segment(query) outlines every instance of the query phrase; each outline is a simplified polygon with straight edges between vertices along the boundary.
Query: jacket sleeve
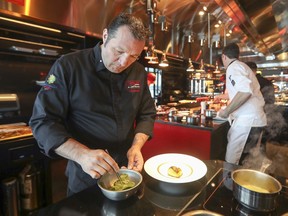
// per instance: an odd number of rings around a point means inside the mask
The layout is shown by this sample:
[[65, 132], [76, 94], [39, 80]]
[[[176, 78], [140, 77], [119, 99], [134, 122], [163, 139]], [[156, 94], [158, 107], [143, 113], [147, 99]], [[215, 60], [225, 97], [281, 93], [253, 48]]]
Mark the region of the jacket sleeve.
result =
[[150, 139], [153, 137], [153, 133], [154, 123], [156, 115], [156, 110], [155, 103], [152, 97], [151, 96], [148, 85], [145, 83], [144, 93], [143, 94], [139, 111], [138, 110], [138, 114], [136, 118], [136, 124], [135, 133], [143, 133], [149, 136], [149, 140]]
[[67, 86], [68, 80], [64, 75], [64, 70], [61, 64], [61, 59], [57, 60], [51, 68], [47, 77], [45, 83], [42, 87], [37, 96], [34, 104], [32, 116], [29, 123], [32, 129], [34, 137], [37, 141], [40, 148], [43, 153], [50, 157], [57, 157], [56, 152], [55, 154], [54, 149], [61, 145], [71, 137], [67, 130], [64, 121], [67, 115], [68, 109], [68, 94], [69, 94]]

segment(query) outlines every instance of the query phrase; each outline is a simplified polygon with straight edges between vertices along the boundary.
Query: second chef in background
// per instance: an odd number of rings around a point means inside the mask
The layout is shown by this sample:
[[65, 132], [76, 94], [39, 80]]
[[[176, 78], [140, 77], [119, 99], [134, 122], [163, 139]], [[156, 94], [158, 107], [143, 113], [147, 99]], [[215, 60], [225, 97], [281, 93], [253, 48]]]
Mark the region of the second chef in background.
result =
[[227, 45], [222, 52], [222, 58], [223, 64], [226, 69], [226, 86], [229, 99], [229, 103], [226, 108], [219, 111], [219, 116], [225, 118], [230, 118], [231, 125], [227, 137], [228, 141], [225, 159], [228, 163], [241, 164], [251, 149], [257, 146], [261, 138], [263, 130], [267, 122], [264, 110], [264, 100], [260, 91], [260, 87], [255, 75], [249, 67], [244, 63], [238, 60], [240, 52], [237, 44], [233, 43]]
[[[128, 14], [119, 14], [102, 33], [103, 44], [99, 43], [93, 48], [66, 55], [58, 59], [52, 67], [44, 85], [38, 94], [34, 106], [33, 113], [30, 122], [35, 137], [41, 149], [50, 157], [62, 156], [69, 160], [66, 170], [68, 178], [68, 196], [96, 184], [98, 178], [108, 172], [118, 171], [119, 167], [124, 166], [141, 172], [144, 164], [141, 148], [152, 135], [156, 112], [153, 100], [148, 89], [146, 72], [143, 66], [136, 61], [143, 50], [148, 32], [141, 20]], [[105, 148], [109, 151], [110, 155], [106, 153]]]

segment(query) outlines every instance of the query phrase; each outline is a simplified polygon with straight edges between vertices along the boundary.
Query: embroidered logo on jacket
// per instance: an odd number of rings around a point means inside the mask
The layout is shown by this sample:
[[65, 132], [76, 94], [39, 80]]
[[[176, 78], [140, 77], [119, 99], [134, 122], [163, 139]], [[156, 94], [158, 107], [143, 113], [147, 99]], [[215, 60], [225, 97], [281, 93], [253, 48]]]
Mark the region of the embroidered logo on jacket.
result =
[[56, 80], [56, 79], [55, 75], [51, 74], [47, 79], [48, 80], [44, 83], [40, 85], [46, 90], [51, 90], [52, 88], [56, 88], [56, 86], [54, 84]]
[[231, 74], [229, 77], [229, 79], [230, 81], [233, 86], [235, 85], [235, 81], [231, 78]]
[[140, 81], [136, 80], [128, 80], [130, 81], [126, 81], [126, 87], [129, 92], [140, 92], [140, 86], [141, 88], [140, 84]]

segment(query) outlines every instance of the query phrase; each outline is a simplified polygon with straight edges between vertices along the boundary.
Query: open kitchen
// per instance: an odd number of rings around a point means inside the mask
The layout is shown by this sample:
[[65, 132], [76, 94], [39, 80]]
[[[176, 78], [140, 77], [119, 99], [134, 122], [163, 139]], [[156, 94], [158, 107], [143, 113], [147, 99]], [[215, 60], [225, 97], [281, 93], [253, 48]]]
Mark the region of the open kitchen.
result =
[[[260, 2], [247, 0], [105, 0], [74, 1], [38, 0], [0, 0], [0, 216], [53, 215], [141, 215], [145, 216], [234, 215], [288, 215], [288, 40], [288, 4], [286, 0], [264, 0]], [[246, 151], [244, 160], [234, 163], [226, 158], [231, 128], [235, 121], [230, 115], [226, 118], [223, 113], [232, 103], [227, 96], [234, 85], [231, 75], [227, 76], [229, 67], [236, 59], [229, 62], [229, 55], [222, 50], [232, 43], [236, 43], [240, 51], [239, 60], [248, 67], [250, 61], [256, 64], [254, 81], [258, 75], [271, 84], [273, 91], [273, 103], [262, 106], [267, 122], [257, 141], [257, 146]], [[109, 53], [109, 47], [117, 37], [106, 29], [109, 23], [122, 12], [133, 15], [142, 21], [148, 33], [144, 44], [139, 31], [137, 40], [130, 36], [130, 29], [123, 30], [121, 49], [132, 40], [132, 45], [128, 51], [116, 49]], [[106, 63], [104, 56], [111, 61], [110, 55], [119, 56], [117, 61], [129, 66], [122, 69]], [[95, 155], [95, 169], [87, 168], [88, 152]], [[96, 59], [103, 54], [94, 68], [89, 66], [91, 48]], [[68, 144], [80, 147], [82, 154], [74, 154], [73, 148], [67, 150]], [[67, 59], [75, 53], [86, 54], [69, 63]], [[80, 66], [89, 75], [87, 79], [76, 73]], [[120, 157], [123, 153], [129, 157], [135, 157], [133, 164]], [[139, 70], [129, 80], [130, 66]], [[100, 78], [95, 78], [92, 72], [97, 69]], [[139, 158], [138, 151], [143, 155], [143, 165]], [[257, 84], [259, 93], [261, 85], [260, 80]], [[260, 97], [264, 104], [264, 92]], [[68, 87], [65, 92], [58, 89]], [[141, 93], [141, 97], [130, 96]], [[141, 170], [136, 169], [139, 161]], [[73, 153], [73, 158], [65, 153]], [[78, 183], [88, 178], [84, 184]], [[121, 61], [123, 55], [128, 59]], [[127, 89], [123, 94], [121, 87]]]

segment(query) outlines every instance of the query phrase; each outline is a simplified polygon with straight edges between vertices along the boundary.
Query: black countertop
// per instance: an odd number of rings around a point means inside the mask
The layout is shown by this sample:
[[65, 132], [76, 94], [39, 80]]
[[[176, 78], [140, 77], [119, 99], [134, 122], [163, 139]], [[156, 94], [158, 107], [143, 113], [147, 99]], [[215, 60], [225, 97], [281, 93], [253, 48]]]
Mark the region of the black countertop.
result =
[[[233, 213], [231, 207], [235, 201], [233, 201], [232, 186], [232, 181], [229, 176], [231, 171], [237, 169], [237, 166], [222, 161], [212, 160], [204, 161], [207, 166], [208, 170], [205, 176], [201, 179], [195, 182], [178, 185], [156, 181], [143, 172], [143, 181], [141, 189], [138, 193], [126, 200], [122, 201], [113, 201], [108, 199], [103, 195], [98, 187], [94, 186], [87, 189], [63, 200], [34, 212], [32, 215], [45, 216], [43, 215], [64, 216], [78, 216], [83, 215], [87, 216], [91, 215], [96, 216], [101, 215], [140, 216], [172, 216], [181, 215], [186, 212], [201, 209], [212, 211], [218, 211], [218, 213], [225, 215], [239, 215]], [[280, 199], [278, 211], [268, 215], [281, 215], [288, 210], [287, 205], [287, 194]], [[286, 178], [283, 183], [287, 185]], [[257, 214], [245, 214], [248, 215], [259, 215]], [[216, 194], [214, 198], [211, 194]], [[223, 179], [229, 179], [224, 182]], [[288, 186], [285, 190], [287, 191]]]

